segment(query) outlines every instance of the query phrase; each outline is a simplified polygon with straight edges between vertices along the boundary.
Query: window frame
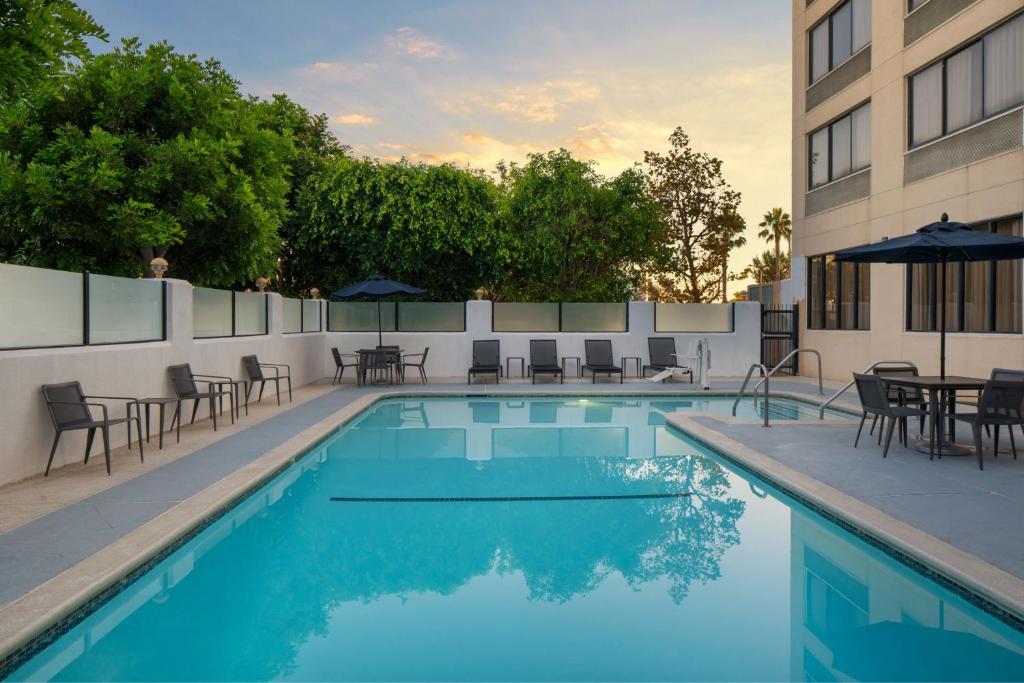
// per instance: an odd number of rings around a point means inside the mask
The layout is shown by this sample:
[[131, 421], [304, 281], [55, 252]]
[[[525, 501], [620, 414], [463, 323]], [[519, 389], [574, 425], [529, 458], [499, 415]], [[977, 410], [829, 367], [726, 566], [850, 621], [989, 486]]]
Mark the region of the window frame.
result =
[[[806, 135], [807, 145], [807, 192], [812, 192], [839, 180], [855, 175], [872, 167], [872, 162], [870, 158], [866, 165], [859, 167], [854, 167], [854, 134], [855, 128], [852, 115], [863, 108], [871, 106], [871, 99], [863, 101], [827, 123], [813, 130]], [[845, 119], [850, 119], [850, 171], [840, 176], [833, 176], [833, 127]], [[826, 129], [826, 148], [828, 155], [825, 182], [818, 185], [812, 185], [813, 179], [813, 150], [812, 137]], [[870, 148], [870, 138], [873, 134], [872, 132], [869, 136], [869, 150]]]
[[[824, 79], [831, 73], [871, 45], [873, 41], [873, 34], [863, 46], [855, 49], [852, 47], [853, 35], [853, 24], [854, 0], [845, 0], [838, 4], [826, 15], [806, 30], [807, 56], [807, 80], [809, 88]], [[833, 63], [833, 53], [834, 41], [832, 23], [833, 17], [846, 6], [850, 6], [851, 16], [851, 54], [837, 63]], [[827, 50], [828, 65], [822, 76], [816, 79], [813, 76], [813, 44], [811, 36], [815, 30], [827, 22], [828, 26], [826, 33], [828, 45]]]
[[[869, 308], [866, 325], [861, 325], [861, 306], [863, 289], [861, 285], [862, 265], [865, 265], [868, 276], [867, 290], [870, 296], [870, 264], [852, 263], [853, 269], [852, 275], [853, 295], [851, 299], [852, 322], [850, 326], [844, 326], [843, 305], [843, 263], [839, 262], [835, 263], [832, 285], [835, 291], [835, 327], [828, 327], [827, 322], [829, 317], [826, 302], [829, 283], [827, 264], [828, 257], [834, 256], [834, 252], [809, 256], [806, 270], [807, 306], [807, 316], [806, 325], [808, 330], [825, 331], [865, 332], [871, 330], [870, 317], [870, 299], [866, 302]], [[820, 261], [820, 281], [816, 283], [812, 282], [815, 265], [815, 261]], [[821, 303], [817, 316], [820, 320], [815, 320], [813, 297], [818, 294]]]

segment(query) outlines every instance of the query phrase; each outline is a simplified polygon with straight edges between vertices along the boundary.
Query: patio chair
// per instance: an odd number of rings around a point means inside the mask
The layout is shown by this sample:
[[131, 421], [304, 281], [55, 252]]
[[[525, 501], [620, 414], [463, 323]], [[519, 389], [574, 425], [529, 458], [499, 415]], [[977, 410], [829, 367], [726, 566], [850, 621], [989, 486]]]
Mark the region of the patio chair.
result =
[[359, 383], [365, 385], [367, 381], [367, 373], [369, 373], [371, 383], [377, 383], [382, 373], [387, 384], [392, 384], [395, 366], [394, 355], [390, 350], [382, 349], [360, 351]]
[[[670, 337], [649, 337], [648, 342], [650, 364], [643, 366], [642, 375], [646, 378], [648, 370], [653, 370], [656, 374], [670, 368], [681, 368], [681, 373], [689, 374], [689, 382], [693, 383], [693, 367], [695, 363], [693, 358], [679, 356], [676, 352], [675, 338]], [[667, 381], [667, 376], [662, 382]]]
[[907, 425], [907, 418], [912, 417], [919, 417], [927, 414], [927, 411], [906, 406], [894, 405], [890, 402], [884, 382], [878, 375], [853, 373], [853, 375], [862, 407], [862, 415], [855, 439], [854, 448], [856, 448], [866, 419], [869, 414], [878, 416], [883, 419], [882, 426], [886, 429], [883, 451], [883, 457], [887, 457], [894, 428], [898, 425], [900, 429], [899, 440], [903, 442], [904, 446], [908, 446]]
[[985, 384], [979, 400], [977, 413], [956, 415], [956, 419], [971, 424], [977, 453], [979, 469], [983, 469], [983, 450], [981, 436], [981, 426], [991, 426], [994, 432], [993, 441], [993, 454], [997, 457], [998, 451], [999, 431], [1001, 426], [1008, 427], [1012, 451], [1015, 460], [1017, 455], [1012, 426], [1024, 425], [1024, 381], [989, 380]]
[[[358, 374], [358, 354], [342, 354], [337, 347], [333, 347], [331, 350], [334, 361], [336, 365], [336, 369], [332, 381], [332, 386], [340, 381], [346, 368], [353, 367]], [[352, 362], [348, 363], [344, 362], [346, 358], [356, 359]]]
[[[194, 400], [190, 424], [194, 423], [200, 402], [204, 400], [209, 400], [210, 408], [210, 416], [212, 420], [214, 431], [217, 431], [217, 400], [227, 396], [229, 401], [231, 420], [233, 425], [235, 418], [233, 391], [221, 388], [220, 382], [231, 382], [232, 378], [224, 376], [204, 375], [193, 374], [189, 363], [168, 366], [168, 371], [176, 397], [181, 400]], [[180, 425], [181, 415], [180, 402], [170, 428], [174, 429], [176, 420]], [[199, 391], [197, 380], [207, 385], [206, 391]]]
[[[927, 411], [928, 407], [928, 401], [921, 389], [891, 386], [887, 392], [890, 403], [894, 405], [915, 407]], [[888, 377], [920, 376], [917, 366], [891, 365], [879, 365], [872, 370], [874, 374], [883, 378]], [[879, 416], [875, 415], [868, 434], [873, 434]], [[919, 421], [919, 434], [923, 435], [925, 420], [923, 415]], [[881, 438], [881, 431], [878, 436]]]
[[[416, 354], [407, 354], [402, 357], [401, 368], [401, 376], [404, 383], [404, 372], [407, 367], [416, 369], [419, 373], [423, 384], [427, 383], [427, 376], [425, 370], [425, 364], [429, 351], [429, 347], [426, 347], [424, 352]], [[418, 362], [409, 362], [409, 359], [418, 359]]]
[[471, 383], [473, 375], [494, 373], [496, 383], [500, 383], [501, 368], [500, 353], [500, 340], [474, 340], [472, 350], [472, 365], [467, 372], [467, 384]]
[[[281, 399], [280, 395], [281, 381], [286, 381], [287, 385], [289, 402], [292, 402], [292, 389], [290, 375], [290, 366], [286, 364], [272, 363], [260, 363], [256, 355], [248, 355], [241, 358], [249, 380], [245, 398], [247, 402], [256, 382], [261, 383], [257, 401], [260, 402], [267, 382], [274, 382], [276, 390], [277, 405], [281, 406]], [[263, 373], [264, 368], [273, 371], [273, 376], [268, 376]], [[282, 367], [286, 373], [281, 374]]]
[[[48, 476], [61, 435], [66, 431], [79, 430], [87, 430], [84, 465], [88, 463], [96, 431], [101, 430], [103, 440], [105, 461], [107, 474], [111, 474], [110, 442], [109, 427], [126, 423], [128, 434], [128, 446], [131, 450], [131, 422], [136, 422], [139, 445], [140, 461], [144, 461], [140, 407], [138, 401], [133, 397], [115, 396], [85, 395], [79, 381], [56, 384], [42, 385], [42, 392], [52, 422], [56, 431], [44, 476]], [[126, 400], [126, 417], [110, 418], [108, 408], [101, 400]], [[99, 408], [102, 413], [102, 419], [94, 419], [90, 408]], [[134, 404], [136, 412], [133, 417], [131, 408]]]
[[557, 340], [550, 339], [546, 340], [530, 340], [530, 363], [528, 370], [532, 378], [532, 383], [536, 384], [536, 375], [541, 374], [557, 375], [560, 383], [564, 383], [563, 370], [558, 364], [557, 347]]
[[392, 364], [394, 370], [398, 375], [400, 380], [404, 382], [404, 371], [402, 366], [401, 349], [399, 345], [378, 345], [375, 350], [384, 351], [388, 354], [387, 360]]
[[[1024, 381], [1024, 370], [1020, 370], [1003, 368], [994, 368], [990, 374], [990, 380], [1003, 381]], [[982, 392], [978, 392], [977, 396], [973, 398], [965, 398], [957, 397], [956, 404], [966, 405], [977, 409], [978, 403]], [[985, 425], [986, 434], [991, 436], [990, 425]], [[1024, 424], [1021, 427], [1022, 434], [1024, 434]]]
[[592, 383], [596, 383], [597, 374], [604, 374], [610, 378], [617, 373], [620, 378], [620, 384], [623, 383], [623, 371], [621, 367], [615, 365], [612, 350], [612, 344], [610, 340], [585, 340], [585, 349], [586, 363], [583, 367], [583, 372], [590, 370], [592, 377]]

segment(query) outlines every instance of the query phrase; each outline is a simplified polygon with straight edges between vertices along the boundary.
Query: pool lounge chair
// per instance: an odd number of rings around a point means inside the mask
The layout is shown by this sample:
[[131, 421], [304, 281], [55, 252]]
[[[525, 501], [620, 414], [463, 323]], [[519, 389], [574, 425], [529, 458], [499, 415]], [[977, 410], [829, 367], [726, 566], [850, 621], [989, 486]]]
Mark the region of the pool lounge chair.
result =
[[563, 370], [558, 364], [557, 347], [557, 340], [549, 339], [543, 340], [530, 340], [530, 363], [528, 371], [531, 375], [533, 384], [535, 384], [537, 375], [544, 374], [557, 375], [560, 383], [564, 383]]
[[584, 373], [589, 369], [592, 376], [592, 383], [596, 383], [597, 374], [603, 374], [609, 377], [618, 374], [621, 383], [623, 383], [623, 371], [621, 367], [615, 365], [612, 350], [612, 344], [610, 340], [585, 340], [585, 349], [586, 363], [582, 369]]
[[[292, 389], [290, 375], [290, 366], [286, 364], [272, 363], [261, 363], [256, 355], [248, 355], [241, 358], [249, 379], [249, 383], [246, 392], [246, 402], [248, 402], [250, 394], [256, 382], [261, 383], [257, 401], [260, 402], [267, 382], [274, 382], [276, 390], [277, 405], [281, 406], [281, 382], [285, 381], [287, 385], [289, 402], [292, 402]], [[262, 372], [265, 368], [274, 372], [273, 376], [268, 376]]]
[[908, 447], [907, 418], [927, 415], [927, 411], [917, 408], [895, 405], [890, 402], [884, 381], [878, 375], [853, 373], [853, 375], [862, 406], [862, 415], [854, 443], [856, 449], [866, 419], [869, 414], [882, 417], [882, 425], [886, 430], [882, 457], [887, 457], [894, 428], [898, 425], [900, 429], [898, 439]]
[[467, 372], [467, 384], [471, 383], [473, 375], [494, 373], [496, 383], [500, 383], [501, 366], [500, 357], [500, 340], [474, 340], [472, 350], [472, 365]]
[[[675, 338], [669, 337], [648, 337], [649, 364], [644, 366], [641, 373], [646, 378], [648, 370], [653, 370], [657, 374], [671, 368], [676, 369], [675, 374], [688, 374], [690, 383], [693, 383], [693, 373], [694, 359], [680, 356], [676, 352]], [[662, 381], [667, 381], [667, 376]]]

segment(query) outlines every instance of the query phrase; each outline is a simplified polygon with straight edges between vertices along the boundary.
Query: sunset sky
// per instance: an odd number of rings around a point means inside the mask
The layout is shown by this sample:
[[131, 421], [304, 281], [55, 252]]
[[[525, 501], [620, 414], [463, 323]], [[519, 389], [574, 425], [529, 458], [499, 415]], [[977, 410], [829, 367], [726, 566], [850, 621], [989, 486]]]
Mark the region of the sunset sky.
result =
[[[682, 125], [697, 149], [723, 158], [726, 178], [743, 196], [741, 211], [748, 223], [748, 240], [757, 243], [756, 224], [771, 205], [790, 209], [790, 5], [782, 0], [677, 0], [673, 2], [530, 2], [381, 2], [213, 0], [78, 0], [110, 32], [112, 41], [137, 35], [146, 43], [166, 38], [180, 50], [219, 59], [249, 93], [264, 96], [283, 91], [310, 110], [329, 114], [334, 132], [357, 153], [384, 159], [408, 158], [428, 162], [449, 162], [492, 170], [498, 160], [521, 160], [530, 152], [566, 147], [579, 157], [596, 160], [600, 171], [609, 175], [643, 159], [643, 150], [665, 150], [671, 129]], [[738, 254], [736, 266], [745, 265], [764, 246], [753, 244]]]

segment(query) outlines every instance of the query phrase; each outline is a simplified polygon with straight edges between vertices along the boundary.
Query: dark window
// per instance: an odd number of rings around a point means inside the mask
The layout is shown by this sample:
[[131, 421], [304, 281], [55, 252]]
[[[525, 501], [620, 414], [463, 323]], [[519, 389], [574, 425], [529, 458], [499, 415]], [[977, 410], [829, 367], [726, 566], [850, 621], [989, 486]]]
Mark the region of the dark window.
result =
[[812, 189], [846, 176], [870, 166], [870, 143], [871, 131], [870, 118], [871, 106], [869, 102], [812, 133], [809, 137], [809, 188]]
[[850, 57], [871, 42], [871, 0], [847, 0], [829, 15], [812, 28], [809, 33], [809, 72], [810, 84], [815, 82], [837, 67]]
[[909, 123], [911, 147], [922, 144], [1021, 105], [1024, 100], [1024, 15], [1019, 15], [960, 50], [909, 77], [910, 106]]
[[926, 3], [929, 0], [908, 0], [908, 13], [911, 12]]
[[870, 329], [870, 264], [837, 263], [832, 254], [809, 257], [808, 272], [808, 329], [826, 329], [865, 330]]
[[[946, 317], [946, 330], [953, 332], [983, 332], [1022, 333], [1022, 272], [1021, 259], [993, 262], [950, 263], [946, 267], [945, 287]], [[941, 312], [937, 305], [940, 283], [940, 268], [933, 264], [915, 264], [907, 267], [907, 328], [912, 331], [939, 331]], [[975, 229], [1017, 236], [1022, 235], [1021, 218], [1015, 217], [974, 225]]]

